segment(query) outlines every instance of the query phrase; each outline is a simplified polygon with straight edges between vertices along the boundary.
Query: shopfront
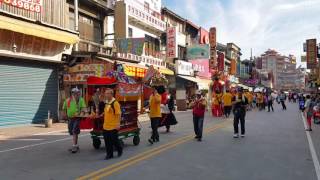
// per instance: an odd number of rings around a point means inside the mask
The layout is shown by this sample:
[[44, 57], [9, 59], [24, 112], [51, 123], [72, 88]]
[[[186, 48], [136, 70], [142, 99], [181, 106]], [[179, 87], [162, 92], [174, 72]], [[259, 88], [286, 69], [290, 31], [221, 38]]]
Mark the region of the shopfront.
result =
[[72, 45], [80, 40], [77, 35], [69, 32], [36, 24], [31, 22], [19, 20], [14, 18], [4, 16], [0, 16], [0, 84], [0, 101], [2, 102], [0, 106], [0, 127], [19, 125], [34, 123], [40, 123], [47, 119], [49, 113], [52, 120], [57, 120], [59, 115], [58, 110], [59, 98], [59, 76], [58, 71], [62, 64], [61, 60], [62, 54], [66, 54], [71, 53]]

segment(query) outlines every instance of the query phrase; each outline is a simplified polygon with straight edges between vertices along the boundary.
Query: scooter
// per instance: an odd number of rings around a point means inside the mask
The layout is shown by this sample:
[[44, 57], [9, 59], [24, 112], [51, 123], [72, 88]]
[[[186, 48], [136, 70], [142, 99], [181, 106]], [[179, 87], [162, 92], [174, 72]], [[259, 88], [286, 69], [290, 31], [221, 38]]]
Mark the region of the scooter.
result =
[[299, 103], [299, 108], [303, 113], [305, 109], [305, 102], [302, 100], [300, 100]]
[[315, 106], [314, 109], [313, 120], [314, 118], [314, 124], [320, 124], [320, 110], [319, 106]]

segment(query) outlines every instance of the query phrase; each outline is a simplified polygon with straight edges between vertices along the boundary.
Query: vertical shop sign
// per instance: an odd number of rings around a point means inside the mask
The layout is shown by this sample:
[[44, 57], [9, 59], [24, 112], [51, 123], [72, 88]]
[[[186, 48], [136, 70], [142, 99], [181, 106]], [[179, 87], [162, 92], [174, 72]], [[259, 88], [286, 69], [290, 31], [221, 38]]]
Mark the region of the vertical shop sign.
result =
[[176, 58], [177, 56], [177, 52], [176, 35], [176, 27], [169, 27], [167, 30], [167, 58]]
[[220, 71], [224, 71], [224, 67], [225, 63], [224, 59], [225, 57], [224, 53], [220, 52], [218, 52], [218, 70]]
[[210, 28], [209, 35], [210, 51], [210, 61], [209, 65], [210, 69], [212, 69], [216, 68], [217, 64], [217, 59], [216, 55], [217, 57], [216, 47], [217, 43], [216, 36], [216, 29], [217, 28], [214, 27]]
[[317, 43], [316, 39], [308, 39], [306, 45], [307, 43], [307, 69], [312, 69], [316, 68], [317, 62]]

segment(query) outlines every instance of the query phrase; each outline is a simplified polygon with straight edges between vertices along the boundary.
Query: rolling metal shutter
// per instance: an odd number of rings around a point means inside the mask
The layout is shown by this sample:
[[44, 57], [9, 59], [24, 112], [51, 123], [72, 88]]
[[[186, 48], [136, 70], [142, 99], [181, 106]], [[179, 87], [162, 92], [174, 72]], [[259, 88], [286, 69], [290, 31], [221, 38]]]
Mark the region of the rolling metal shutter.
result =
[[26, 124], [43, 122], [47, 118], [48, 110], [50, 110], [52, 118], [56, 119], [58, 110], [58, 74], [56, 65], [42, 62], [32, 61], [25, 61], [0, 57], [0, 127], [6, 126]]

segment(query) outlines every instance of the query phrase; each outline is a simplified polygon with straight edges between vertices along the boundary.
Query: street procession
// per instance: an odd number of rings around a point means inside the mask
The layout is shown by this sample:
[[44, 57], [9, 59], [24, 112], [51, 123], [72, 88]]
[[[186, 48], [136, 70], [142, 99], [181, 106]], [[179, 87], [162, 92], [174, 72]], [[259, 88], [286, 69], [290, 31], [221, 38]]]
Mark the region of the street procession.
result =
[[253, 0], [48, 0], [0, 0], [0, 180], [98, 180], [102, 179], [123, 180], [214, 180], [320, 180], [320, 30], [319, 19], [320, 0], [271, 0], [267, 1]]

